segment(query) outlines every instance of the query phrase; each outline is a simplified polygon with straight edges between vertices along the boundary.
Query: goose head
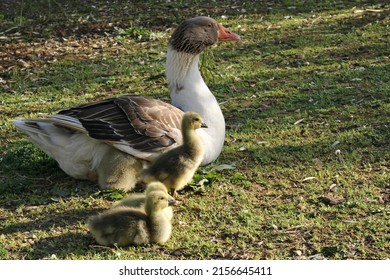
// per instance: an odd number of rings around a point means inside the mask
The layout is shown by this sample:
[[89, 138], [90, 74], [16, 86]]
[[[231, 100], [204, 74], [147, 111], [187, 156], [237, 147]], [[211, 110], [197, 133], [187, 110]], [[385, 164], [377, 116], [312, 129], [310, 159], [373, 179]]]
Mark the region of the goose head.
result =
[[179, 25], [174, 32], [170, 40], [170, 46], [175, 50], [179, 52], [189, 53], [193, 54], [197, 54], [201, 53], [204, 49], [211, 46], [219, 41], [240, 40], [240, 37], [236, 34], [225, 28], [219, 23], [215, 20], [209, 17], [201, 16], [186, 20]]
[[199, 54], [207, 48], [220, 41], [240, 41], [240, 36], [230, 31], [212, 18], [204, 16], [200, 16], [185, 20], [174, 31], [169, 41], [166, 65], [166, 74], [168, 85], [171, 90], [171, 97], [173, 92], [177, 93], [186, 87], [200, 85], [204, 83], [199, 73], [198, 66]]

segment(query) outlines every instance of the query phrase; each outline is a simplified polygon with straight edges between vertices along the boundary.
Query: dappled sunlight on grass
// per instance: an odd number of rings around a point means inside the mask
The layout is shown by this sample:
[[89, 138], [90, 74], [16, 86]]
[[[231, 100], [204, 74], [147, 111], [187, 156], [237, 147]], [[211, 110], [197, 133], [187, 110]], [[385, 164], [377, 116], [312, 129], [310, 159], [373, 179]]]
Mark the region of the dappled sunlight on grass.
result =
[[[390, 92], [388, 35], [390, 6], [384, 1], [243, 1], [197, 1], [191, 5], [178, 1], [148, 1], [142, 4], [130, 1], [87, 1], [79, 2], [57, 0], [49, 8], [46, 1], [39, 1], [48, 14], [39, 16], [25, 0], [21, 18], [19, 5], [0, 10], [0, 38], [3, 50], [0, 56], [0, 133], [0, 225], [0, 259], [325, 259], [389, 259], [389, 255], [390, 143]], [[180, 193], [182, 200], [174, 209], [173, 234], [165, 246], [152, 245], [126, 248], [109, 248], [97, 245], [89, 234], [85, 222], [89, 216], [109, 207], [122, 193], [100, 192], [96, 184], [70, 178], [60, 170], [56, 162], [45, 155], [16, 131], [11, 120], [17, 117], [35, 117], [79, 104], [125, 94], [138, 94], [169, 100], [165, 77], [165, 55], [168, 38], [176, 24], [185, 18], [197, 15], [210, 15], [241, 36], [241, 43], [221, 43], [203, 56], [202, 72], [207, 83], [221, 104], [227, 127], [224, 150], [215, 163], [199, 169], [192, 183]]]

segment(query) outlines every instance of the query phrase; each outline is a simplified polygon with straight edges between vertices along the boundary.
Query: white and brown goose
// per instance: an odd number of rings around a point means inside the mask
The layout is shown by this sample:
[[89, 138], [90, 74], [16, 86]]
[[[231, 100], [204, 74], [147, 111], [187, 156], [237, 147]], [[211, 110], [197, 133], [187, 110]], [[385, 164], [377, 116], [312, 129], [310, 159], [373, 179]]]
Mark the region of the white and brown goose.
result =
[[[219, 41], [240, 40], [239, 36], [225, 28], [215, 20], [208, 17], [201, 16], [186, 20], [180, 24], [172, 34], [167, 51], [166, 68], [166, 75], [168, 86], [170, 90], [171, 104], [143, 96], [127, 95], [86, 104], [73, 108], [61, 111], [57, 114], [43, 118], [31, 119], [17, 119], [13, 121], [17, 128], [28, 135], [31, 141], [39, 147], [48, 155], [56, 160], [64, 172], [77, 179], [88, 179], [97, 178], [99, 168], [107, 173], [111, 172], [109, 168], [103, 164], [106, 160], [116, 156], [122, 159], [124, 170], [112, 169], [115, 174], [106, 174], [98, 183], [103, 188], [118, 188], [130, 191], [134, 186], [144, 163], [152, 160], [162, 153], [182, 143], [180, 128], [182, 116], [187, 111], [193, 111], [199, 113], [204, 121], [209, 126], [207, 130], [201, 129], [197, 131], [204, 145], [205, 151], [202, 165], [210, 163], [218, 157], [223, 147], [225, 132], [225, 123], [223, 114], [215, 97], [205, 83], [198, 68], [199, 56], [203, 50]], [[111, 176], [111, 183], [105, 182], [105, 178]]]

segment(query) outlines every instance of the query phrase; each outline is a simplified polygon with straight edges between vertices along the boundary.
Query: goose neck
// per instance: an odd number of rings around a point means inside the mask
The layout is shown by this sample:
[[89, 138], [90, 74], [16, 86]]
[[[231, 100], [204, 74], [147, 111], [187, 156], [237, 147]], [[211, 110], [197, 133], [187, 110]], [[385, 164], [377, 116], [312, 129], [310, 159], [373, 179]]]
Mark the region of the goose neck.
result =
[[182, 52], [177, 51], [169, 47], [167, 52], [166, 69], [166, 76], [168, 85], [171, 91], [180, 91], [186, 85], [195, 83], [200, 84], [205, 84], [198, 68], [199, 58], [199, 54], [193, 54]]

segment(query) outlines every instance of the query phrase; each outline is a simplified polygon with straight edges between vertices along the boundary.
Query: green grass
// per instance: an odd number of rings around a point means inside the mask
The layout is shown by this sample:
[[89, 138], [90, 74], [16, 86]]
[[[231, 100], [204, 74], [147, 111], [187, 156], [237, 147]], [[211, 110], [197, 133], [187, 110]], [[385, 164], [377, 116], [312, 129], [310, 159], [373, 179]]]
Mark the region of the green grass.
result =
[[[317, 259], [388, 259], [390, 255], [390, 148], [390, 92], [389, 5], [384, 1], [263, 1], [256, 2], [224, 1], [197, 1], [190, 6], [183, 2], [166, 2], [130, 3], [126, 1], [79, 1], [30, 1], [7, 1], [0, 13], [0, 112], [0, 259]], [[60, 170], [56, 163], [31, 144], [12, 126], [11, 119], [18, 117], [34, 117], [41, 113], [54, 113], [62, 108], [122, 94], [141, 94], [169, 100], [164, 75], [165, 51], [171, 28], [186, 17], [209, 14], [243, 37], [240, 44], [224, 43], [208, 52], [202, 70], [211, 89], [221, 103], [227, 123], [226, 143], [222, 154], [214, 164], [199, 169], [192, 184], [181, 193], [184, 201], [174, 208], [173, 235], [165, 246], [154, 245], [123, 248], [108, 248], [96, 245], [85, 224], [88, 217], [107, 208], [123, 194], [115, 192], [101, 192], [95, 184], [70, 178]], [[342, 200], [333, 204], [325, 198], [330, 194], [341, 196]], [[373, 13], [366, 9], [382, 10]]]

